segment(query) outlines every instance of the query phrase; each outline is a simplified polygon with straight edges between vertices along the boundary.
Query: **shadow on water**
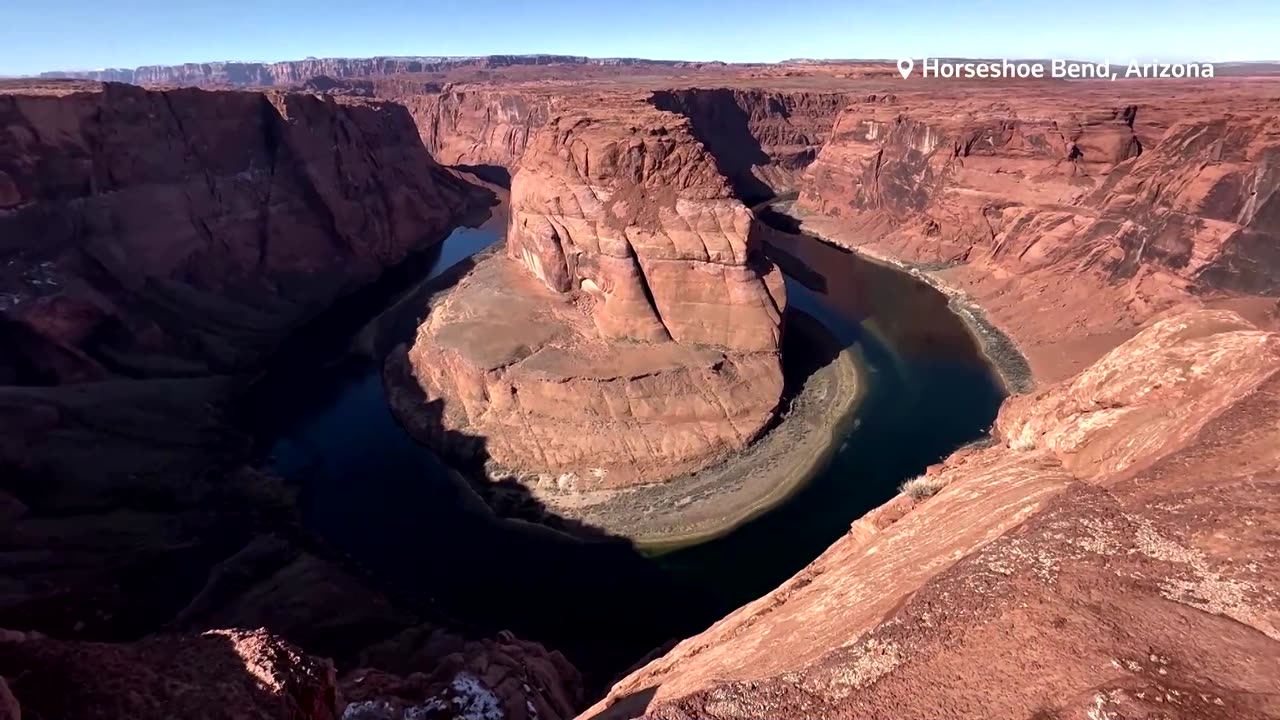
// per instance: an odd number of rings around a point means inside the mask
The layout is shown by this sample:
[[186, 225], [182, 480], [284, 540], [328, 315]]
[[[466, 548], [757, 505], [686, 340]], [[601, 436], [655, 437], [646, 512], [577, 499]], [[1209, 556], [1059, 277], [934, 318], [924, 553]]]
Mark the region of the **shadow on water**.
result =
[[[401, 596], [457, 620], [478, 633], [490, 634], [506, 629], [561, 651], [583, 672], [589, 693], [597, 694], [634, 661], [668, 640], [693, 634], [715, 619], [722, 610], [700, 585], [673, 578], [635, 551], [629, 542], [564, 519], [556, 519], [565, 533], [530, 523], [498, 517], [450, 467], [403, 431], [389, 409], [384, 392], [382, 358], [396, 344], [410, 342], [431, 295], [454, 284], [473, 264], [468, 258], [501, 238], [503, 217], [496, 217], [478, 228], [460, 228], [436, 252], [435, 263], [418, 286], [383, 295], [383, 312], [374, 314], [368, 306], [344, 306], [344, 316], [325, 320], [342, 329], [342, 337], [318, 336], [290, 347], [291, 364], [281, 363], [259, 386], [244, 408], [260, 441], [264, 466], [300, 487], [299, 502], [305, 523], [335, 548], [353, 558]], [[504, 482], [501, 494], [525, 514], [553, 516], [517, 482]], [[423, 407], [424, 414], [441, 411], [438, 403]], [[482, 456], [484, 438], [473, 438]]]
[[722, 601], [735, 607], [774, 589], [847, 532], [852, 521], [893, 497], [901, 481], [916, 476], [963, 444], [985, 437], [1005, 396], [1002, 385], [982, 354], [978, 341], [948, 307], [946, 296], [912, 276], [812, 238], [787, 232], [767, 232], [768, 255], [785, 272], [789, 304], [822, 322], [853, 355], [860, 370], [863, 394], [851, 425], [827, 467], [786, 503], [722, 538], [658, 556], [655, 562], [678, 577], [697, 577], [711, 586]]
[[[411, 342], [431, 295], [455, 283], [472, 264], [469, 256], [501, 239], [501, 216], [479, 227], [459, 229], [440, 247], [423, 281], [324, 321], [341, 331], [298, 343], [247, 404], [269, 468], [301, 487], [300, 502], [306, 524], [400, 593], [485, 633], [506, 629], [564, 652], [586, 677], [589, 694], [601, 693], [615, 676], [664, 642], [696, 633], [727, 612], [771, 590], [822, 552], [859, 516], [894, 495], [898, 483], [988, 430], [1003, 395], [973, 338], [939, 293], [908, 275], [801, 236], [767, 231], [770, 256], [786, 271], [790, 303], [827, 326], [853, 354], [863, 369], [864, 399], [829, 466], [786, 503], [720, 539], [653, 557], [642, 556], [626, 541], [551, 514], [518, 483], [509, 482], [485, 496], [505, 498], [497, 515], [456, 472], [402, 430], [387, 406], [381, 359], [396, 344]], [[784, 347], [789, 382], [798, 382], [831, 359], [793, 342]], [[498, 516], [549, 516], [549, 528]], [[482, 457], [485, 438], [470, 438]]]
[[483, 164], [481, 165], [459, 165], [454, 168], [460, 171], [470, 173], [483, 180], [503, 188], [511, 188], [511, 175], [508, 169], [499, 165]]

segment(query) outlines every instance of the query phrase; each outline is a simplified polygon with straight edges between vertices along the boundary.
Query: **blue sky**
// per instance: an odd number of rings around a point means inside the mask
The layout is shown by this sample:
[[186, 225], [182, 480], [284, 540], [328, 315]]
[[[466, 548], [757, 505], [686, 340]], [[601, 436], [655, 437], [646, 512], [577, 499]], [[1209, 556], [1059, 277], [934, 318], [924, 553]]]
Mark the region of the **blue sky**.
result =
[[863, 2], [856, 0], [425, 0], [341, 0], [221, 0], [217, 2], [158, 0], [0, 0], [0, 75], [27, 74], [50, 69], [81, 69], [230, 59], [271, 61], [317, 56], [454, 55], [533, 52], [729, 61], [774, 61], [794, 57], [895, 58], [900, 56], [1055, 57], [1122, 62], [1132, 57], [1166, 60], [1226, 60], [1277, 59], [1280, 33], [1280, 3], [1275, 0], [1090, 0], [1054, 1], [930, 0]]

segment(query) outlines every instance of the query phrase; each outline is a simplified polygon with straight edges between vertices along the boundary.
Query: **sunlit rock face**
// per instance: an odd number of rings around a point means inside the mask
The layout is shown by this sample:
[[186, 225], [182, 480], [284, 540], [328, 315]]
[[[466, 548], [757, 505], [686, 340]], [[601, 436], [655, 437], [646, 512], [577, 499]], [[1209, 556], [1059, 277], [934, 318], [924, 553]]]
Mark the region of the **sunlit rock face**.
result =
[[[648, 341], [670, 339], [678, 343], [712, 345], [743, 351], [774, 351], [779, 346], [782, 294], [780, 273], [751, 255], [753, 219], [750, 211], [732, 196], [730, 187], [703, 146], [692, 137], [686, 121], [670, 114], [652, 112], [615, 118], [573, 114], [557, 120], [537, 136], [514, 177], [508, 251], [554, 291], [581, 291], [592, 299], [591, 317], [603, 337]], [[647, 128], [634, 125], [641, 117], [651, 120]]]
[[[644, 102], [617, 104], [561, 115], [538, 132], [515, 170], [506, 255], [485, 260], [432, 310], [408, 356], [417, 387], [399, 396], [398, 408], [418, 434], [436, 446], [475, 453], [483, 437], [483, 452], [507, 468], [564, 476], [575, 487], [614, 486], [658, 481], [699, 468], [754, 439], [772, 416], [783, 388], [778, 349], [785, 302], [780, 273], [761, 256], [752, 213], [733, 197], [728, 183], [683, 117], [655, 110]], [[415, 410], [424, 392], [430, 411]]]
[[[1189, 717], [1266, 717], [1276, 679], [1252, 668], [1273, 656], [1279, 633], [1275, 564], [1262, 561], [1274, 550], [1280, 499], [1280, 334], [1258, 328], [1235, 313], [1195, 308], [1154, 323], [1076, 376], [1011, 401], [1002, 409], [992, 445], [966, 448], [927, 470], [928, 493], [903, 494], [855, 521], [849, 532], [779, 589], [742, 608], [615, 684], [606, 698], [580, 718], [668, 720], [695, 718], [930, 717], [940, 706], [961, 708], [956, 717], [1036, 717], [1040, 711], [1067, 717], [1139, 717], [1160, 715], [1176, 697]], [[1061, 672], [1052, 688], [1027, 667], [1053, 667]]]

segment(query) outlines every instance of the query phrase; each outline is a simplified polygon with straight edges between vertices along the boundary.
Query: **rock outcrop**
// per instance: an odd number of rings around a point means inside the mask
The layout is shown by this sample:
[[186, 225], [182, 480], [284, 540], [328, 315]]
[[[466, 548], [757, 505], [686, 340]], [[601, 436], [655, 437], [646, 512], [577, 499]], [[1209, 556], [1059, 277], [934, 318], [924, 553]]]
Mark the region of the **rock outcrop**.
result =
[[557, 653], [548, 653], [537, 644], [518, 641], [505, 632], [496, 640], [466, 641], [435, 630], [414, 629], [370, 649], [367, 658], [397, 669], [403, 676], [382, 670], [358, 669], [337, 680], [332, 662], [308, 655], [269, 631], [233, 629], [193, 634], [161, 634], [131, 643], [98, 643], [55, 640], [39, 634], [0, 630], [0, 717], [10, 720], [21, 718], [251, 718], [293, 720], [450, 720], [458, 717], [559, 720], [570, 717], [581, 702], [581, 683], [576, 671]]
[[0, 630], [0, 675], [9, 678], [10, 688], [25, 718], [139, 719], [240, 717], [267, 720], [333, 720], [338, 717], [338, 694], [333, 665], [311, 657], [265, 631], [215, 631], [193, 636], [160, 636], [128, 644], [113, 644], [58, 641], [35, 634]]
[[582, 704], [582, 683], [577, 671], [557, 652], [548, 652], [538, 644], [521, 641], [503, 631], [496, 639], [465, 642], [437, 631], [412, 629], [364, 652], [361, 659], [384, 669], [358, 669], [348, 674], [341, 682], [343, 700], [347, 703], [342, 720], [450, 719], [459, 717], [500, 718], [507, 720], [562, 720], [573, 717]]
[[903, 496], [854, 523], [851, 532], [780, 589], [736, 612], [616, 685], [608, 700], [582, 715], [589, 718], [929, 717], [945, 711], [956, 717], [1144, 716], [1159, 711], [1187, 717], [1270, 717], [1276, 715], [1277, 678], [1264, 670], [1280, 645], [1276, 525], [1280, 476], [1280, 335], [1259, 330], [1231, 312], [1198, 310], [1161, 320], [1111, 352], [1078, 377], [1009, 403], [998, 420], [999, 445], [956, 454], [927, 474], [937, 494], [917, 501]]
[[[341, 296], [376, 280], [383, 270], [444, 237], [468, 208], [486, 196], [430, 159], [405, 108], [385, 101], [291, 93], [152, 91], [125, 85], [44, 82], [0, 85], [0, 472], [0, 626], [24, 631], [0, 634], [0, 715], [29, 717], [191, 717], [336, 718], [344, 713], [331, 662], [412, 676], [455, 666], [477, 674], [466, 687], [498, 696], [508, 705], [546, 707], [566, 717], [581, 701], [581, 678], [562, 656], [505, 635], [495, 640], [460, 630], [417, 601], [385, 596], [366, 575], [302, 528], [292, 487], [266, 473], [244, 467], [252, 449], [230, 404], [245, 379], [219, 373], [255, 373], [289, 334]], [[537, 667], [527, 683], [501, 683]]]
[[126, 85], [14, 84], [0, 87], [0, 310], [0, 373], [10, 383], [50, 383], [99, 379], [118, 373], [148, 377], [235, 371], [253, 367], [290, 331], [344, 294], [376, 278], [383, 269], [445, 236], [474, 197], [474, 189], [436, 166], [419, 141], [410, 115], [399, 105], [374, 100], [282, 93], [151, 91]]
[[706, 149], [693, 137], [686, 119], [636, 103], [559, 117], [540, 130], [518, 165], [513, 184], [506, 256], [486, 260], [429, 313], [408, 358], [426, 405], [409, 390], [394, 403], [407, 425], [436, 447], [473, 453], [480, 450], [506, 468], [558, 475], [572, 473], [577, 486], [615, 486], [656, 481], [698, 468], [753, 439], [771, 418], [783, 387], [778, 351], [785, 300], [779, 272], [760, 256], [753, 215], [737, 200]]

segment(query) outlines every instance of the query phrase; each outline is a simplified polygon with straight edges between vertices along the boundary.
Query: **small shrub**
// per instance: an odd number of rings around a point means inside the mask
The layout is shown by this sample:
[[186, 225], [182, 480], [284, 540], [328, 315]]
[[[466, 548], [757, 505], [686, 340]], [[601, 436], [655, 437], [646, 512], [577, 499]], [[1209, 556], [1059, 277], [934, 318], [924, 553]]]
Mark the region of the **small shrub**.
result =
[[923, 500], [931, 497], [941, 490], [944, 484], [938, 476], [919, 476], [903, 482], [899, 487], [899, 491], [917, 501]]

